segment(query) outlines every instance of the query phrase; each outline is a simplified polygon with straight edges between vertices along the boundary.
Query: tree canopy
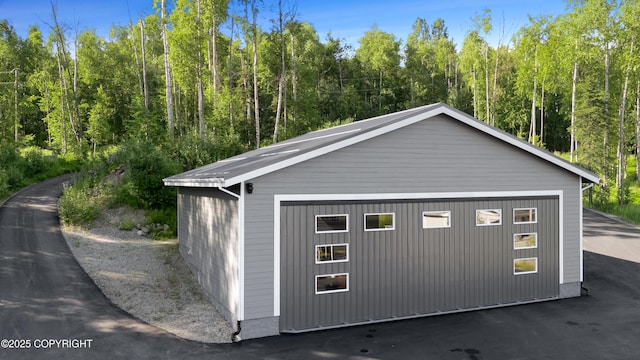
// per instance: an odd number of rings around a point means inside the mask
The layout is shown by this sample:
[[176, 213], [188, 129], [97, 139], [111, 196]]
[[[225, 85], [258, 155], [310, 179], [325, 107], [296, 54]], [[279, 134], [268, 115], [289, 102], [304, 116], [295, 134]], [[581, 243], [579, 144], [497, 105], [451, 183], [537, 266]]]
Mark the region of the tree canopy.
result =
[[[239, 0], [233, 7], [228, 0], [176, 0], [168, 11], [164, 0], [155, 0], [155, 14], [112, 28], [109, 38], [102, 38], [89, 29], [76, 34], [57, 20], [54, 7], [46, 40], [38, 27], [31, 27], [23, 40], [8, 20], [0, 20], [0, 142], [33, 145], [61, 152], [87, 153], [89, 149], [134, 139], [156, 142], [191, 136], [233, 152], [259, 147], [316, 129], [436, 102], [445, 102], [488, 123], [552, 151], [570, 152], [570, 159], [604, 176], [606, 186], [624, 188], [625, 160], [638, 152], [640, 133], [640, 52], [637, 48], [640, 31], [640, 5], [630, 0], [570, 0], [565, 14], [529, 16], [529, 22], [509, 38], [492, 45], [488, 40], [489, 33], [499, 31], [488, 9], [474, 19], [461, 44], [453, 43], [444, 20], [418, 17], [405, 40], [374, 25], [360, 37], [357, 47], [330, 35], [322, 39], [312, 26], [278, 1], [275, 15], [266, 10], [275, 5], [256, 0]], [[259, 27], [257, 18], [272, 16], [270, 29]]]

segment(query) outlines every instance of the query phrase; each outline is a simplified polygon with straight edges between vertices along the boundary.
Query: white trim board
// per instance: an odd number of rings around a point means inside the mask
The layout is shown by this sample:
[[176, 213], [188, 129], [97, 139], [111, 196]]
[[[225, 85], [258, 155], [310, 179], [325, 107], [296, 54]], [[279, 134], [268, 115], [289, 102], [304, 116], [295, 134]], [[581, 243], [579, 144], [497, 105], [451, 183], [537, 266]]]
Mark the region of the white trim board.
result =
[[291, 201], [344, 201], [373, 200], [401, 200], [432, 199], [455, 199], [527, 197], [558, 196], [559, 227], [559, 284], [564, 284], [564, 267], [563, 263], [564, 231], [563, 221], [564, 217], [563, 190], [541, 190], [537, 191], [509, 191], [475, 192], [447, 192], [425, 193], [399, 193], [345, 194], [274, 194], [274, 239], [274, 289], [274, 316], [280, 316], [280, 306], [281, 302], [280, 293], [281, 278], [280, 269], [280, 241], [281, 203]]
[[239, 299], [238, 297], [237, 321], [243, 321], [245, 316], [244, 301], [245, 303], [245, 230], [245, 200], [246, 196], [244, 183], [242, 183], [240, 187], [240, 194], [238, 198], [238, 210], [239, 214], [238, 235], [238, 273]]

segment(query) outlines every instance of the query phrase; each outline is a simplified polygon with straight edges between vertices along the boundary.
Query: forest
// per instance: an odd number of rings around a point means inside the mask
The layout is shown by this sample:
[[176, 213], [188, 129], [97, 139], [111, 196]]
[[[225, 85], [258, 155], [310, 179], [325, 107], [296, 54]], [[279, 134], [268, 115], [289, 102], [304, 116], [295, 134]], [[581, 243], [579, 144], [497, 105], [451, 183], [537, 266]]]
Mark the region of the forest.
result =
[[[602, 184], [595, 186], [590, 201], [624, 204], [634, 200], [633, 186], [637, 186], [640, 133], [640, 48], [640, 5], [633, 0], [567, 0], [564, 14], [529, 16], [529, 22], [514, 34], [500, 35], [497, 45], [488, 43], [489, 35], [504, 30], [489, 8], [474, 18], [461, 44], [453, 43], [444, 20], [417, 17], [406, 39], [372, 26], [354, 46], [329, 34], [322, 39], [311, 24], [298, 17], [291, 2], [250, 0], [150, 0], [153, 14], [112, 28], [108, 39], [97, 36], [94, 30], [80, 31], [58, 21], [53, 4], [47, 30], [32, 26], [22, 39], [8, 20], [0, 20], [0, 147], [44, 149], [64, 158], [89, 159], [115, 146], [129, 149], [129, 155], [146, 151], [150, 162], [170, 161], [159, 172], [179, 172], [248, 150], [274, 143], [313, 130], [437, 102], [446, 103], [496, 127], [562, 156], [602, 176]], [[0, 162], [0, 184], [9, 177]], [[147, 205], [162, 205], [149, 198]]]

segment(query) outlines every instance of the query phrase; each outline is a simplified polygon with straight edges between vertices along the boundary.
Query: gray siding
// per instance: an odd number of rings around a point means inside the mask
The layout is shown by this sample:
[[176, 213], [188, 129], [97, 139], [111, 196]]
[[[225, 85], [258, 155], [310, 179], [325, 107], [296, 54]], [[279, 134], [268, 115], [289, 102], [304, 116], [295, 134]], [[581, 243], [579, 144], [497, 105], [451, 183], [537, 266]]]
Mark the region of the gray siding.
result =
[[[290, 204], [281, 208], [281, 306], [280, 327], [282, 331], [299, 331], [325, 326], [341, 326], [345, 324], [415, 316], [554, 298], [559, 297], [558, 240], [558, 199], [531, 199], [469, 200], [414, 202], [368, 203], [305, 205]], [[314, 234], [314, 217], [323, 214], [349, 214], [349, 233]], [[315, 275], [349, 273], [349, 292], [315, 294]], [[315, 245], [349, 244], [349, 262], [315, 264]], [[395, 230], [364, 232], [364, 213], [391, 212], [395, 214]], [[422, 229], [422, 212], [432, 210], [451, 211], [451, 228]], [[502, 209], [502, 224], [494, 226], [475, 226], [475, 213], [476, 209]], [[512, 209], [521, 207], [537, 208], [538, 222], [530, 224], [513, 224]], [[514, 275], [513, 265], [514, 259], [535, 257], [538, 262], [537, 273]], [[513, 234], [537, 232], [537, 248], [513, 249]]]
[[274, 306], [273, 236], [274, 232], [274, 194], [321, 194], [414, 193], [501, 191], [563, 190], [564, 282], [580, 281], [579, 201], [580, 197], [580, 181], [579, 177], [503, 142], [442, 115], [418, 123], [252, 180], [254, 192], [245, 196], [245, 319], [273, 316]]
[[231, 196], [214, 189], [179, 188], [178, 197], [178, 232], [180, 252], [191, 270], [209, 297], [223, 315], [235, 326], [238, 307], [239, 290], [238, 273], [238, 218], [238, 201]]

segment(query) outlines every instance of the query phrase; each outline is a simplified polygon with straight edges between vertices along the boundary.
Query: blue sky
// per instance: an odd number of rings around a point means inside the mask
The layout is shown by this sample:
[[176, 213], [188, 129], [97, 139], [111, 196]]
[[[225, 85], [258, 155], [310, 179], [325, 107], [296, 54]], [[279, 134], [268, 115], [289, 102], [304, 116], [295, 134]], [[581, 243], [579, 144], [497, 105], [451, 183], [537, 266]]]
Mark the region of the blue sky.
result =
[[[323, 42], [330, 31], [334, 38], [341, 38], [356, 46], [360, 37], [375, 24], [379, 29], [388, 32], [405, 41], [417, 17], [422, 17], [430, 24], [438, 18], [444, 18], [450, 36], [459, 47], [467, 31], [472, 28], [472, 18], [483, 13], [483, 9], [488, 8], [492, 10], [492, 21], [494, 29], [487, 39], [495, 46], [504, 31], [503, 43], [508, 41], [518, 29], [528, 23], [527, 15], [538, 16], [544, 14], [557, 15], [565, 11], [566, 3], [562, 0], [517, 1], [511, 0], [486, 0], [482, 1], [466, 0], [399, 0], [395, 1], [369, 0], [352, 1], [348, 0], [284, 0], [285, 6], [296, 3], [297, 20], [309, 22], [314, 26]], [[139, 17], [154, 13], [153, 0], [52, 0], [57, 8], [59, 21], [71, 29], [95, 29], [98, 35], [108, 37], [110, 26], [115, 25], [126, 25], [130, 19], [134, 21]], [[0, 0], [0, 19], [8, 19], [22, 38], [26, 37], [28, 26], [36, 24], [44, 33], [48, 32], [46, 23], [51, 23], [51, 0]], [[275, 18], [277, 0], [264, 0], [263, 9], [259, 15], [264, 29], [269, 27], [269, 18]]]

